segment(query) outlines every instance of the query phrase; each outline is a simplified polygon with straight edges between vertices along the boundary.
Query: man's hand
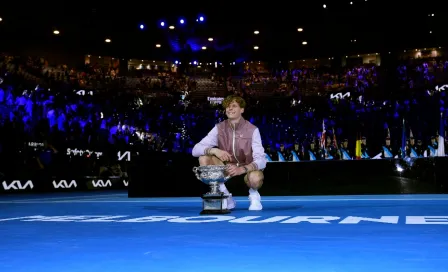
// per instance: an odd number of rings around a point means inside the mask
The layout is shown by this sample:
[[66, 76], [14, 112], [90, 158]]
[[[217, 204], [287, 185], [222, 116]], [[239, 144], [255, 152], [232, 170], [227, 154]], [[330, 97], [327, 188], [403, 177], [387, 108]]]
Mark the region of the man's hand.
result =
[[231, 177], [238, 176], [246, 173], [246, 169], [245, 171], [244, 167], [239, 167], [235, 165], [229, 165], [226, 170], [227, 174]]
[[213, 153], [211, 153], [223, 162], [230, 162], [232, 157], [228, 152], [218, 149], [213, 149]]

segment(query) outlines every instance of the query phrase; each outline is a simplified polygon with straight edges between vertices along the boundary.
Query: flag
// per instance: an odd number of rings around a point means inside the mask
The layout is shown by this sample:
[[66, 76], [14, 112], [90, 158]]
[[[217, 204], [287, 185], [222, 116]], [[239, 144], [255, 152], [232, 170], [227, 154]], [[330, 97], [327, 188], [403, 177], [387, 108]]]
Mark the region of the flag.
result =
[[334, 128], [333, 129], [333, 146], [337, 149], [339, 149], [337, 142], [336, 136]]
[[291, 151], [291, 152], [293, 156], [293, 157], [292, 161], [296, 161], [296, 162], [300, 161], [300, 160], [296, 152], [295, 151]]
[[445, 133], [444, 122], [443, 113], [441, 113], [440, 120], [440, 125], [439, 132], [438, 143], [437, 156], [442, 157], [446, 156], [445, 155], [445, 142], [444, 137]]
[[357, 160], [361, 160], [362, 156], [361, 145], [361, 134], [359, 133], [358, 132], [356, 141], [355, 158]]
[[281, 162], [285, 162], [286, 161], [281, 152], [277, 151], [279, 152], [277, 152], [279, 160], [277, 161]]
[[322, 149], [325, 149], [325, 145], [326, 135], [325, 123], [323, 119], [322, 126], [322, 133], [321, 137], [320, 146]]
[[401, 146], [402, 158], [405, 158], [406, 156], [406, 135], [405, 124], [405, 120], [403, 117], [402, 133], [402, 142]]

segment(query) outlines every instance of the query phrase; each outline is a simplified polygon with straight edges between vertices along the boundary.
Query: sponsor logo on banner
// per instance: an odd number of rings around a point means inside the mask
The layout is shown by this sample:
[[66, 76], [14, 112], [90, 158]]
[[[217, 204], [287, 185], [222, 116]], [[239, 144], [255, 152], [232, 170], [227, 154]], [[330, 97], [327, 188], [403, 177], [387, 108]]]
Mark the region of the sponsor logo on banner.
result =
[[224, 99], [224, 97], [208, 97], [207, 99], [210, 103], [211, 104], [222, 104], [222, 103]]
[[87, 91], [87, 92], [84, 90], [78, 90], [80, 91], [76, 91], [76, 94], [81, 96], [85, 96], [86, 94], [89, 95], [93, 96], [93, 91]]
[[444, 84], [446, 85], [442, 85], [440, 88], [438, 85], [435, 87], [435, 90], [441, 92], [441, 91], [445, 91], [448, 86], [448, 84]]
[[60, 189], [58, 188], [64, 189], [68, 189], [73, 187], [76, 188], [77, 186], [77, 184], [75, 180], [73, 180], [69, 183], [68, 184], [66, 180], [60, 180], [57, 184], [57, 182], [55, 179], [53, 182], [53, 187], [56, 189]]
[[93, 187], [97, 188], [101, 188], [112, 187], [112, 184], [110, 180], [108, 180], [105, 182], [102, 180], [92, 180], [92, 183]]
[[345, 94], [342, 93], [330, 94], [330, 99], [343, 99], [347, 97], [350, 97], [351, 96], [350, 92], [346, 92]]
[[118, 151], [117, 156], [118, 161], [123, 161], [121, 160], [125, 159], [125, 161], [131, 161], [131, 152], [129, 151], [124, 152]]
[[101, 152], [99, 152], [87, 150], [76, 149], [78, 148], [73, 149], [67, 148], [66, 151], [66, 155], [71, 156], [81, 156], [85, 155], [91, 157], [89, 156], [94, 155], [98, 158], [104, 154]]
[[128, 187], [129, 183], [129, 181], [123, 180], [123, 183], [125, 187]]
[[28, 142], [28, 146], [31, 147], [44, 147], [44, 143], [38, 142]]
[[34, 187], [34, 186], [31, 180], [29, 180], [25, 182], [24, 183], [19, 180], [14, 180], [11, 182], [3, 181], [2, 183], [4, 190], [20, 190], [31, 189], [31, 191]]
[[349, 216], [339, 217], [341, 216], [274, 216], [270, 217], [256, 216], [247, 216], [239, 217], [223, 215], [197, 216], [189, 217], [185, 217], [169, 215], [161, 215], [129, 218], [129, 215], [80, 215], [52, 216], [35, 215], [10, 218], [0, 218], [0, 222], [13, 221], [36, 222], [82, 222], [80, 223], [95, 222], [138, 223], [144, 223], [161, 222], [187, 224], [210, 223], [224, 222], [235, 224], [265, 224], [269, 223], [290, 224], [313, 224], [328, 225], [339, 224], [343, 225], [364, 224], [415, 225], [448, 225], [448, 216], [434, 216], [381, 216], [373, 218], [369, 217]]

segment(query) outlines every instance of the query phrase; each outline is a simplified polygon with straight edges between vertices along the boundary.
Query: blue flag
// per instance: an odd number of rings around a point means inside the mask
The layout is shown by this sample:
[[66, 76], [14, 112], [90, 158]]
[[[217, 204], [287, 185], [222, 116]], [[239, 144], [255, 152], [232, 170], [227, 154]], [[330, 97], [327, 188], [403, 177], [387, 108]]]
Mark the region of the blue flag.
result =
[[402, 158], [405, 158], [406, 156], [406, 136], [405, 123], [405, 119], [403, 119], [402, 134], [402, 144], [401, 146]]
[[443, 113], [441, 113], [440, 120], [440, 124], [438, 141], [438, 145], [437, 156], [442, 157], [446, 156], [445, 155], [445, 142], [444, 138], [445, 134], [444, 122]]

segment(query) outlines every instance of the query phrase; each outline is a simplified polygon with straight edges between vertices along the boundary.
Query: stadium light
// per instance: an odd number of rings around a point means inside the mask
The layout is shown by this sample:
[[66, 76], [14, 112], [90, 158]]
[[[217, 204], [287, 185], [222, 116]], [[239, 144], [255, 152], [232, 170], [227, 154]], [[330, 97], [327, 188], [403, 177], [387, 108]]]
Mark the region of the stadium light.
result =
[[106, 44], [107, 43], [110, 43], [111, 41], [111, 39], [105, 39]]
[[60, 33], [60, 31], [56, 30], [54, 30], [53, 33], [55, 35], [59, 35]]

